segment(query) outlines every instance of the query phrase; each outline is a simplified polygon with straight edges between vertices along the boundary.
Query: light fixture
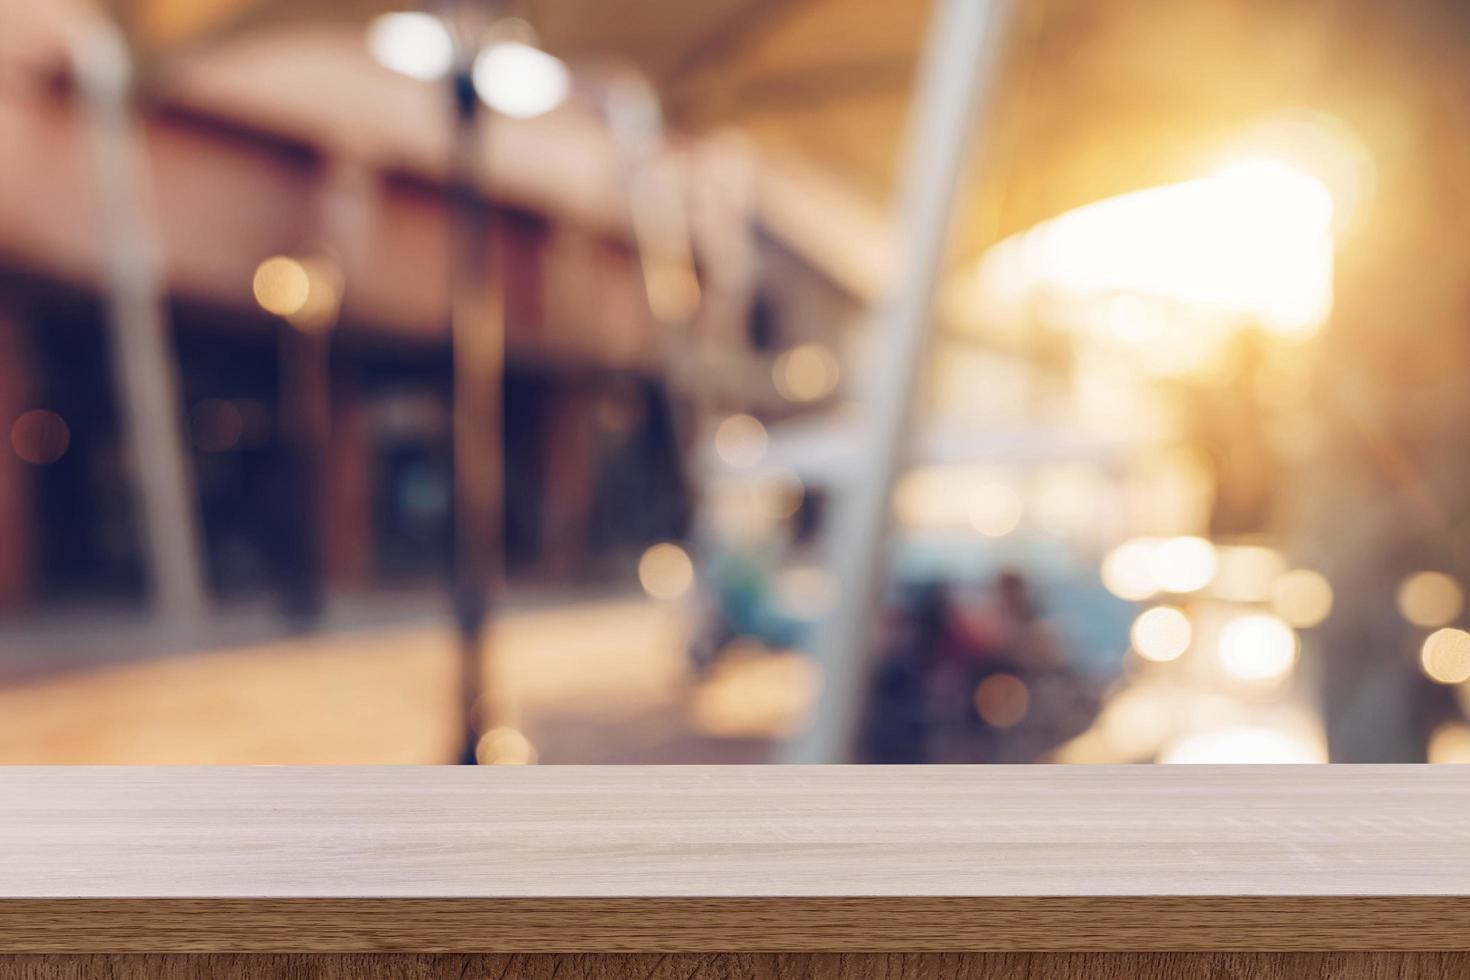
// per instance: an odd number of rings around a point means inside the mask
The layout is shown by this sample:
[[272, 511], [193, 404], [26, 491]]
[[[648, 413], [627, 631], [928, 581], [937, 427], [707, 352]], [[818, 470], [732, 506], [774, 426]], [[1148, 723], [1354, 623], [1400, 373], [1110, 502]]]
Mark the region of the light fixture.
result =
[[571, 82], [570, 73], [562, 60], [521, 41], [506, 40], [493, 43], [479, 53], [473, 67], [473, 85], [481, 100], [494, 111], [517, 118], [530, 118], [546, 113], [561, 104], [569, 94]]
[[371, 21], [367, 33], [368, 48], [374, 59], [389, 69], [423, 81], [433, 81], [447, 76], [453, 66], [454, 44], [448, 28], [440, 18], [424, 12], [397, 12], [380, 15]]

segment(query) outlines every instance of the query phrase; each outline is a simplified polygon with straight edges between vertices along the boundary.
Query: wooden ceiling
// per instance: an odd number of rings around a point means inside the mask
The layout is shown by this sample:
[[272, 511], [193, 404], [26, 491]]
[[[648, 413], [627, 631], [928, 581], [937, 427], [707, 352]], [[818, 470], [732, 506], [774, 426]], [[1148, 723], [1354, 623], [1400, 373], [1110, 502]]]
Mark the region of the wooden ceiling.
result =
[[[1470, 15], [1450, 0], [1403, 5], [1347, 0], [1015, 0], [1012, 35], [957, 230], [957, 256], [970, 256], [991, 241], [1084, 202], [1196, 173], [1254, 124], [1286, 110], [1329, 112], [1358, 133], [1379, 162], [1380, 179], [1438, 135], [1465, 144], [1454, 113], [1436, 124], [1435, 103], [1462, 104], [1469, 88], [1462, 54]], [[659, 86], [674, 123], [691, 132], [734, 125], [749, 134], [764, 152], [820, 171], [879, 214], [887, 206], [901, 154], [910, 83], [924, 35], [929, 3], [880, 0], [519, 0], [502, 8], [532, 20], [547, 47], [577, 63], [617, 58], [637, 65]], [[232, 47], [278, 44], [296, 59], [310, 58], [311, 21], [331, 21], [340, 46], [352, 46], [366, 17], [398, 4], [364, 0], [115, 0], [142, 49], [204, 62], [230, 63]], [[344, 104], [342, 117], [361, 121], [362, 112]]]
[[[675, 125], [694, 130], [736, 124], [776, 153], [793, 153], [844, 175], [862, 194], [883, 201], [893, 177], [911, 77], [929, 8], [928, 0], [900, 3], [883, 0], [647, 0], [620, 3], [592, 0], [513, 0], [497, 8], [532, 21], [545, 47], [574, 62], [633, 63], [659, 87]], [[324, 22], [355, 27], [375, 13], [412, 4], [367, 0], [111, 0], [136, 47], [160, 61], [207, 57], [253, 33], [286, 31]]]

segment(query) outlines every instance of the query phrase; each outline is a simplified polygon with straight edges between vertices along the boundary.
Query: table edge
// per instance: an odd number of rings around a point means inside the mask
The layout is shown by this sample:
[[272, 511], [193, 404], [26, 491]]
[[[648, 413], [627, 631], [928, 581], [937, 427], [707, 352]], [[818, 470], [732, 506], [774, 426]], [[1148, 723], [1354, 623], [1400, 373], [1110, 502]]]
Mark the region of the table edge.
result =
[[0, 953], [183, 952], [716, 952], [1203, 951], [1470, 950], [1470, 896], [1261, 896], [689, 898], [588, 899], [362, 898], [52, 898], [0, 899]]

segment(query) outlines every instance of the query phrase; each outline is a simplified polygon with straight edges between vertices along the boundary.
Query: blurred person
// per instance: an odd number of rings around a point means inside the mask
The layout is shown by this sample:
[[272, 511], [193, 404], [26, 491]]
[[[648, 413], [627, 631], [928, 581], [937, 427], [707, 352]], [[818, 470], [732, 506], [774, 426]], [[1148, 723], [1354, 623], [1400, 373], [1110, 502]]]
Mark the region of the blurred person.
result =
[[941, 582], [928, 582], [912, 590], [891, 610], [884, 627], [889, 640], [874, 672], [866, 717], [859, 736], [860, 761], [879, 764], [915, 764], [927, 761], [930, 722], [929, 697], [931, 675], [940, 656], [949, 619], [948, 588]]
[[1055, 627], [1045, 616], [1028, 580], [1020, 573], [1009, 569], [978, 590], [940, 581], [925, 583], [896, 605], [885, 651], [874, 671], [868, 710], [860, 741], [864, 762], [1035, 762], [1049, 749], [1084, 730], [1098, 711], [1099, 699], [1080, 673], [1069, 664]]
[[689, 650], [691, 661], [697, 670], [706, 670], [733, 641], [744, 638], [754, 640], [766, 648], [780, 650], [803, 647], [808, 641], [813, 623], [786, 610], [780, 601], [775, 585], [784, 549], [778, 542], [759, 543], [747, 542], [741, 545], [727, 544], [718, 550], [705, 562], [700, 577], [704, 587], [704, 602], [701, 611], [702, 626]]

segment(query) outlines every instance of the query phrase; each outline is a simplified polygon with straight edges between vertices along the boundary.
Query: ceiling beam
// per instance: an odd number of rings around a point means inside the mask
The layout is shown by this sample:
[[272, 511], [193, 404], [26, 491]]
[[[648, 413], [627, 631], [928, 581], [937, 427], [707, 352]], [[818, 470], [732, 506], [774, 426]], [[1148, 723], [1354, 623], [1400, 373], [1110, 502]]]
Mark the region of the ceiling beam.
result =
[[779, 27], [782, 22], [805, 7], [810, 0], [748, 0], [731, 15], [724, 18], [701, 39], [685, 50], [670, 68], [657, 80], [665, 92], [690, 84], [696, 78], [716, 69], [727, 66], [752, 49], [764, 38]]
[[697, 101], [673, 101], [675, 114], [686, 123], [740, 115], [805, 111], [845, 100], [904, 93], [912, 81], [915, 59], [909, 56], [888, 56], [798, 67], [790, 70], [759, 74], [705, 94]]

